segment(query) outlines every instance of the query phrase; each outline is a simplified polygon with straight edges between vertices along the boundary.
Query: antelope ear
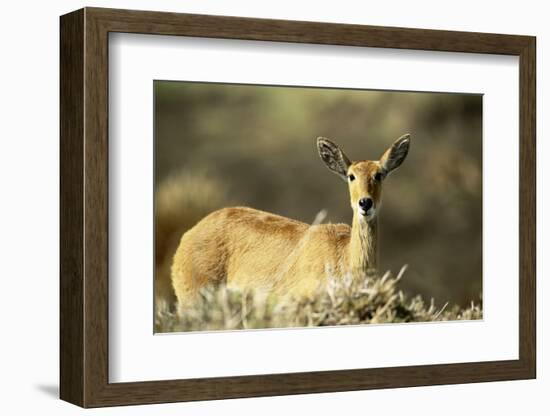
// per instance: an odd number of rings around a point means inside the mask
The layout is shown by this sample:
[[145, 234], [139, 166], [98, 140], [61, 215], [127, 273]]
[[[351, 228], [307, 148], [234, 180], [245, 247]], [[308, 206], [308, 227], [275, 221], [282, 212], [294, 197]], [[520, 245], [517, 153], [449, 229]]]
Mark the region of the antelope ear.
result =
[[389, 149], [387, 149], [380, 159], [380, 163], [386, 175], [399, 167], [403, 162], [408, 154], [410, 143], [410, 134], [405, 134], [395, 141]]
[[331, 171], [339, 175], [343, 180], [347, 182], [347, 172], [351, 162], [341, 149], [334, 143], [328, 139], [323, 137], [317, 137], [317, 146], [320, 157]]

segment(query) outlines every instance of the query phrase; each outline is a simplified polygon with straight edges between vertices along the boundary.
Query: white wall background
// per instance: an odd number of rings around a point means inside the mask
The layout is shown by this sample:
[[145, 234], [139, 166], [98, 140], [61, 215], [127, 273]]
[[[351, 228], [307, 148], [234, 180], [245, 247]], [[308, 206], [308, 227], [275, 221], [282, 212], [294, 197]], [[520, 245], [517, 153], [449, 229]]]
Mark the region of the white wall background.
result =
[[483, 2], [466, 0], [450, 3], [438, 1], [410, 1], [360, 2], [351, 0], [306, 2], [280, 0], [265, 2], [238, 0], [222, 2], [212, 0], [174, 1], [162, 0], [88, 1], [53, 0], [48, 2], [21, 1], [4, 3], [0, 17], [1, 43], [0, 88], [0, 172], [1, 203], [0, 208], [0, 300], [2, 330], [0, 348], [0, 408], [3, 414], [24, 414], [36, 411], [46, 414], [75, 414], [83, 410], [58, 400], [58, 180], [59, 168], [58, 125], [59, 53], [58, 16], [83, 6], [96, 6], [303, 20], [536, 35], [538, 44], [538, 202], [538, 311], [539, 355], [537, 380], [330, 394], [324, 394], [133, 407], [88, 411], [89, 414], [186, 414], [201, 415], [225, 413], [274, 415], [304, 412], [320, 415], [355, 411], [375, 414], [448, 415], [479, 414], [547, 414], [550, 407], [547, 392], [550, 387], [550, 364], [545, 355], [549, 332], [543, 303], [550, 301], [549, 285], [545, 285], [544, 276], [549, 263], [543, 258], [545, 244], [550, 236], [550, 230], [541, 213], [550, 208], [549, 191], [542, 190], [550, 170], [541, 165], [550, 158], [550, 147], [545, 141], [544, 120], [545, 104], [550, 98], [550, 87], [545, 64], [550, 54], [550, 34], [544, 2], [527, 0], [510, 4], [496, 0]]

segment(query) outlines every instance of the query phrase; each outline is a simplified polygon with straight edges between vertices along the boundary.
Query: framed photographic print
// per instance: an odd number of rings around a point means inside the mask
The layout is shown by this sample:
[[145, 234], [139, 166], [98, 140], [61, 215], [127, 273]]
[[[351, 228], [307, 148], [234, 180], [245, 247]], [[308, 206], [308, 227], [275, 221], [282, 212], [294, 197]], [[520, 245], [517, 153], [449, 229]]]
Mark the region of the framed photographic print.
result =
[[61, 16], [61, 294], [60, 317], [61, 399], [86, 407], [310, 393], [534, 378], [536, 374], [535, 285], [535, 37], [90, 8]]

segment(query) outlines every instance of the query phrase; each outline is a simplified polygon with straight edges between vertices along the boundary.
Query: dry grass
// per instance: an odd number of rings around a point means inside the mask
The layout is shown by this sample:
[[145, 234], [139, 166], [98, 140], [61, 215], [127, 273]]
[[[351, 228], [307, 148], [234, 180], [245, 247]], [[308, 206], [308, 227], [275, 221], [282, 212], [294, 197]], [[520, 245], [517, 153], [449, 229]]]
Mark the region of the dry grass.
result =
[[166, 308], [166, 303], [174, 302], [175, 298], [170, 280], [170, 269], [173, 255], [184, 232], [192, 227], [205, 216], [216, 209], [220, 208], [229, 202], [223, 186], [220, 182], [203, 173], [190, 174], [184, 171], [179, 171], [166, 178], [157, 185], [155, 196], [155, 287], [156, 309]]
[[268, 328], [325, 326], [357, 324], [417, 322], [482, 319], [482, 305], [472, 302], [469, 308], [462, 309], [457, 306], [451, 307], [447, 304], [437, 308], [433, 300], [428, 304], [419, 296], [409, 298], [397, 287], [406, 270], [404, 266], [396, 277], [389, 272], [381, 276], [368, 276], [362, 281], [354, 281], [350, 278], [334, 279], [310, 299], [278, 299], [258, 293], [240, 291], [224, 287], [203, 289], [195, 305], [178, 315], [165, 308], [157, 309], [155, 325], [155, 332], [170, 332], [226, 330]]

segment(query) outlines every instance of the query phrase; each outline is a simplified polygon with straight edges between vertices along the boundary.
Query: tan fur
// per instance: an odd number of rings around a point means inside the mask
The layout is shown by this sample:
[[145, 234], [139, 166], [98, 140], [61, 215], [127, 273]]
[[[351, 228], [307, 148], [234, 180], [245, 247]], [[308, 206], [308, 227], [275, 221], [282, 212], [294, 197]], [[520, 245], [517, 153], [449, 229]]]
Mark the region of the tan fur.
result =
[[285, 296], [289, 295], [297, 297], [310, 295], [330, 278], [363, 277], [368, 270], [376, 265], [377, 228], [375, 215], [369, 218], [359, 213], [358, 202], [361, 198], [371, 197], [377, 212], [381, 196], [381, 181], [374, 178], [377, 173], [383, 172], [384, 166], [380, 161], [370, 161], [350, 162], [335, 144], [326, 141], [342, 154], [330, 153], [344, 159], [338, 159], [343, 165], [324, 159], [331, 170], [337, 169], [340, 176], [354, 175], [354, 181], [348, 181], [353, 217], [352, 227], [345, 224], [331, 224], [311, 225], [273, 214], [246, 207], [224, 208], [209, 214], [183, 235], [173, 260], [171, 272], [172, 282], [180, 307], [188, 306], [202, 286], [224, 284], [246, 290], [258, 290]]

